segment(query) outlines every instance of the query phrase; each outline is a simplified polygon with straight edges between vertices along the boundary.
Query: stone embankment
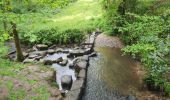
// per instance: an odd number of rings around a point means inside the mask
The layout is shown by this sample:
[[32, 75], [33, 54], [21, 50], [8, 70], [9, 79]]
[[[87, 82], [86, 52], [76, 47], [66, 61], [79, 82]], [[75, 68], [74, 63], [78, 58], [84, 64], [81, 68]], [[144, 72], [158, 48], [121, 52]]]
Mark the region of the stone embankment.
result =
[[52, 68], [54, 68], [56, 72], [56, 81], [59, 86], [59, 88], [65, 100], [74, 100], [81, 99], [82, 95], [83, 95], [85, 86], [86, 80], [87, 69], [89, 64], [89, 57], [93, 57], [97, 55], [93, 48], [94, 48], [94, 44], [96, 36], [96, 32], [94, 32], [87, 38], [85, 42], [78, 46], [69, 48], [63, 47], [59, 47], [56, 45], [51, 46], [53, 47], [48, 47], [47, 45], [41, 44], [36, 45], [30, 50], [26, 53], [24, 53], [25, 59], [23, 62], [24, 63], [29, 63], [40, 62], [44, 64], [45, 65], [52, 66]]

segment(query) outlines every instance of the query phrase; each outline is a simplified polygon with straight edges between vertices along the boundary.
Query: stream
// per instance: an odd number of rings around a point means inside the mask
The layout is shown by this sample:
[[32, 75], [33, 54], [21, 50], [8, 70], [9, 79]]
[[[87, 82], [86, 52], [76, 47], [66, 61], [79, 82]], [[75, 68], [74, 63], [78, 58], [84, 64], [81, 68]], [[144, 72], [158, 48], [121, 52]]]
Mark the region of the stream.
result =
[[122, 56], [121, 50], [117, 48], [105, 47], [97, 47], [94, 49], [98, 52], [98, 56], [90, 59], [90, 65], [88, 69], [87, 78], [86, 88], [85, 91], [85, 95], [83, 98], [83, 100], [135, 100], [135, 97], [133, 96], [136, 91], [138, 91], [140, 84], [139, 79], [135, 72], [135, 67], [137, 67], [134, 61], [127, 56]]

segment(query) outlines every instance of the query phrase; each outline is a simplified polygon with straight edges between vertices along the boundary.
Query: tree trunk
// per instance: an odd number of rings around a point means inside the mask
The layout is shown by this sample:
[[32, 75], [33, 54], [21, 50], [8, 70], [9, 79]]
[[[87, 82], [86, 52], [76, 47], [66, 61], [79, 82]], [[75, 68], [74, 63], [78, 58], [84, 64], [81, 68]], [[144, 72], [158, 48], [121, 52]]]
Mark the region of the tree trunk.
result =
[[16, 49], [17, 57], [17, 61], [22, 62], [24, 59], [24, 55], [23, 57], [22, 51], [20, 46], [20, 42], [17, 30], [16, 29], [16, 24], [12, 22], [11, 23], [13, 31], [13, 35]]

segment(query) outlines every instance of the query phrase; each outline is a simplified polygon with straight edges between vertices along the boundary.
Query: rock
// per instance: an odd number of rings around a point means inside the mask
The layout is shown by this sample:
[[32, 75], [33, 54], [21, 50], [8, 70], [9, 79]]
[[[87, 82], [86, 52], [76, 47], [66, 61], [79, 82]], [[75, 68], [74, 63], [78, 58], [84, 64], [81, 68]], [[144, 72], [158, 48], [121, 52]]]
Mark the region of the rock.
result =
[[89, 57], [96, 57], [98, 55], [96, 54], [98, 53], [94, 52], [90, 54], [89, 53]]
[[61, 77], [61, 85], [63, 90], [70, 90], [72, 86], [73, 80], [72, 81], [72, 76], [70, 75], [65, 75]]
[[86, 76], [86, 70], [85, 69], [81, 69], [78, 75], [78, 78], [85, 78]]
[[55, 50], [51, 49], [50, 49], [46, 52], [49, 54], [54, 54], [55, 52]]
[[63, 50], [62, 53], [69, 53], [69, 50]]
[[77, 66], [83, 69], [87, 67], [87, 62], [85, 61], [80, 61], [76, 63]]
[[61, 57], [57, 58], [55, 61], [54, 59], [54, 63], [58, 63], [63, 61], [63, 59], [64, 58]]
[[26, 59], [29, 55], [29, 53], [23, 52], [23, 55]]
[[75, 83], [72, 85], [71, 91], [77, 90], [83, 88], [84, 81], [85, 80], [81, 78], [79, 79], [73, 82]]
[[59, 53], [63, 51], [63, 49], [61, 48], [59, 48], [55, 50], [55, 52]]
[[27, 58], [22, 62], [25, 63], [31, 63], [35, 61], [35, 59], [31, 59]]
[[85, 49], [85, 53], [86, 55], [91, 53], [92, 52], [94, 51], [90, 48], [86, 48], [88, 49]]
[[85, 51], [80, 49], [78, 50], [71, 50], [69, 53], [68, 57], [81, 56], [83, 56], [85, 53]]
[[68, 59], [63, 59], [63, 61], [59, 63], [61, 66], [66, 66], [68, 62]]
[[49, 89], [50, 93], [52, 97], [56, 97], [60, 95], [59, 91], [56, 89]]
[[39, 56], [35, 54], [30, 54], [32, 55], [29, 55], [28, 59], [29, 57], [29, 59], [33, 59]]
[[54, 63], [58, 63], [63, 61], [63, 58], [61, 57], [54, 59], [44, 59], [44, 64], [47, 65], [52, 65]]
[[33, 55], [42, 56], [42, 57], [46, 56], [47, 52], [48, 51], [35, 51], [33, 52], [32, 52], [28, 55]]
[[130, 96], [132, 95], [128, 96], [127, 96], [126, 100], [137, 100], [135, 96]]
[[74, 66], [74, 62], [72, 60], [69, 64], [69, 68], [73, 68]]
[[85, 69], [87, 67], [88, 63], [85, 61], [80, 61], [76, 62], [75, 67], [75, 69], [78, 73], [81, 69]]
[[36, 58], [35, 56], [35, 60], [39, 61], [39, 60], [44, 57], [40, 56], [37, 56]]
[[89, 56], [88, 55], [84, 55], [81, 59], [82, 60], [89, 61]]
[[49, 49], [53, 49], [57, 46], [55, 45], [53, 45], [49, 47]]
[[48, 48], [48, 46], [43, 44], [40, 44], [36, 45], [36, 48], [39, 50], [47, 50]]

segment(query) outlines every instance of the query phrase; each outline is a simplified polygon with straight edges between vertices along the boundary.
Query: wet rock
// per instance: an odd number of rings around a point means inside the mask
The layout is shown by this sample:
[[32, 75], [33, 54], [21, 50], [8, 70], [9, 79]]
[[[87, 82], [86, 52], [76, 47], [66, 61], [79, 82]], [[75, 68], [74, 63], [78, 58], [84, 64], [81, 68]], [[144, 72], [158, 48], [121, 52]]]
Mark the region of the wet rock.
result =
[[137, 100], [135, 96], [130, 96], [132, 95], [128, 96], [127, 96], [126, 100]]
[[80, 61], [76, 62], [75, 67], [75, 69], [78, 73], [81, 69], [85, 69], [87, 67], [88, 63], [85, 61]]
[[23, 55], [25, 58], [29, 56], [29, 53], [23, 52]]
[[63, 58], [61, 57], [54, 59], [44, 59], [44, 64], [47, 65], [52, 65], [54, 63], [58, 63], [63, 61]]
[[74, 66], [74, 62], [72, 61], [70, 62], [69, 63], [69, 68], [73, 68]]
[[37, 56], [36, 58], [35, 56], [35, 60], [39, 61], [39, 60], [44, 57], [40, 56]]
[[75, 83], [72, 85], [71, 92], [75, 90], [77, 90], [83, 88], [84, 81], [85, 80], [81, 78], [79, 79], [73, 82]]
[[69, 53], [68, 57], [81, 56], [83, 56], [85, 53], [85, 51], [80, 49], [81, 50], [71, 50]]
[[81, 59], [82, 60], [89, 61], [89, 56], [88, 55], [84, 55]]
[[49, 47], [49, 49], [53, 49], [56, 48], [56, 45], [53, 45]]
[[33, 59], [39, 56], [35, 54], [30, 54], [32, 55], [29, 55], [28, 59], [29, 57], [29, 59]]
[[55, 50], [51, 49], [50, 48], [47, 52], [49, 55], [50, 53], [50, 55], [55, 53]]
[[62, 53], [69, 53], [69, 50], [62, 50]]
[[83, 69], [87, 67], [87, 62], [85, 61], [80, 61], [76, 63], [77, 66]]
[[78, 75], [78, 78], [85, 78], [86, 76], [86, 70], [85, 69], [81, 69]]
[[63, 59], [63, 61], [59, 63], [61, 66], [66, 66], [68, 62], [68, 59]]
[[85, 51], [85, 53], [86, 55], [91, 53], [92, 52], [94, 51], [90, 48], [87, 48]]
[[89, 54], [89, 57], [96, 57], [97, 56], [97, 52], [92, 52], [94, 53]]
[[48, 48], [48, 46], [43, 44], [40, 44], [36, 45], [36, 48], [39, 50], [47, 50]]
[[55, 50], [55, 52], [60, 53], [64, 50], [61, 48], [59, 48]]
[[45, 57], [43, 56], [46, 56], [47, 52], [48, 51], [36, 51], [34, 53], [37, 55]]
[[31, 63], [35, 61], [35, 59], [31, 59], [27, 58], [22, 62], [25, 63]]
[[63, 90], [70, 90], [72, 86], [73, 80], [72, 81], [72, 76], [70, 75], [65, 75], [61, 77], [61, 85]]

